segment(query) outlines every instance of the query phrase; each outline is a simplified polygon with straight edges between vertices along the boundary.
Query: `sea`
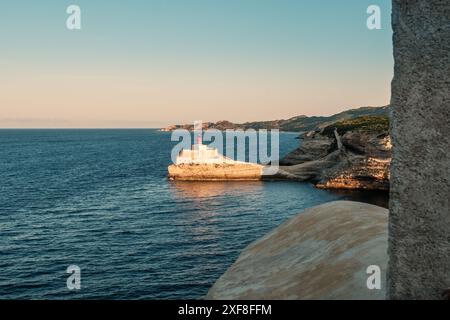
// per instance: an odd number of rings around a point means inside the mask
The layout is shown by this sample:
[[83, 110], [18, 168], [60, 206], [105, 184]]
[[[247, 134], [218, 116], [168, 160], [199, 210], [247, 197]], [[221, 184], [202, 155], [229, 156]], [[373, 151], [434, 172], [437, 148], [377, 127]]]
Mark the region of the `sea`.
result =
[[[245, 247], [305, 208], [336, 200], [352, 200], [387, 206], [388, 194], [373, 192], [333, 192], [314, 188], [311, 184], [287, 181], [221, 182], [186, 182], [168, 181], [167, 168], [171, 163], [171, 151], [176, 143], [171, 141], [171, 133], [150, 129], [5, 129], [0, 131], [0, 299], [202, 299], [212, 285], [236, 259]], [[300, 144], [296, 133], [280, 133], [280, 154], [285, 155]], [[74, 274], [67, 271], [71, 265], [79, 268], [79, 290], [70, 286]]]

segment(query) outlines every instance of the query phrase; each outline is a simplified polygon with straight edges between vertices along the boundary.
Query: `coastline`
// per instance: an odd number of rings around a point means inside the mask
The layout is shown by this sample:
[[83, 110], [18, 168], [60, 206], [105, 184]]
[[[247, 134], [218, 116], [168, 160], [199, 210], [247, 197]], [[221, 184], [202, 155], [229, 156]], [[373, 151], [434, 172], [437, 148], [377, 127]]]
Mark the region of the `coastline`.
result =
[[[192, 150], [182, 150], [178, 156], [176, 163], [168, 168], [170, 179], [205, 181], [212, 180], [292, 180], [313, 183], [317, 188], [326, 189], [371, 190], [389, 191], [390, 182], [390, 167], [392, 146], [389, 130], [389, 118], [384, 115], [369, 115], [361, 116], [339, 121], [333, 123], [325, 122], [314, 130], [301, 133], [299, 137], [299, 146], [280, 159], [277, 172], [273, 174], [265, 174], [266, 169], [271, 165], [237, 162], [222, 156], [217, 149], [208, 151], [208, 145], [192, 145]], [[378, 112], [387, 112], [388, 107], [374, 108]], [[211, 159], [206, 156], [206, 152], [214, 152], [216, 156]], [[203, 148], [204, 155], [194, 148]], [[216, 166], [207, 166], [212, 161]], [[182, 157], [184, 153], [188, 154], [188, 158]], [[206, 129], [212, 124], [208, 123]], [[227, 162], [226, 166], [221, 164]]]

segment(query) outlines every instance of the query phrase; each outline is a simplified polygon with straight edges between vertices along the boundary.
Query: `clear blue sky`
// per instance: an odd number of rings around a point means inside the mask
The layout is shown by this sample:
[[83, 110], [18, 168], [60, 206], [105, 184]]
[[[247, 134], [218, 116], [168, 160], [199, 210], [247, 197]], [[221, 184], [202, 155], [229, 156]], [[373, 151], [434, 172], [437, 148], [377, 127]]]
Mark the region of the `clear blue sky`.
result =
[[[227, 119], [237, 121], [282, 118], [303, 114], [330, 114], [351, 107], [383, 104], [389, 102], [389, 90], [393, 64], [392, 55], [390, 17], [391, 6], [389, 0], [314, 0], [132, 0], [128, 1], [74, 0], [70, 1], [52, 0], [27, 1], [16, 0], [0, 3], [0, 82], [8, 83], [6, 95], [0, 96], [0, 126], [144, 126], [189, 121], [197, 119], [212, 120]], [[69, 4], [78, 4], [82, 11], [82, 31], [70, 31], [65, 28], [66, 9]], [[366, 27], [366, 8], [372, 4], [380, 5], [382, 12], [382, 30], [369, 31]]]

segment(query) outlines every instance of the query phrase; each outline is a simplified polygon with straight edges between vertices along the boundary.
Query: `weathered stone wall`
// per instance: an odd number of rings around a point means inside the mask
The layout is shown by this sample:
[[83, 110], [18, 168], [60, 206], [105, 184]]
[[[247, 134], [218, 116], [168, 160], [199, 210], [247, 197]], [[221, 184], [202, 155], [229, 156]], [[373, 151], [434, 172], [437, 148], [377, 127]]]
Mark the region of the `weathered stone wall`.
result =
[[393, 19], [395, 67], [391, 98], [392, 116], [393, 157], [391, 173], [391, 189], [389, 241], [388, 299], [440, 299], [444, 290], [450, 288], [450, 94], [450, 0], [393, 0]]

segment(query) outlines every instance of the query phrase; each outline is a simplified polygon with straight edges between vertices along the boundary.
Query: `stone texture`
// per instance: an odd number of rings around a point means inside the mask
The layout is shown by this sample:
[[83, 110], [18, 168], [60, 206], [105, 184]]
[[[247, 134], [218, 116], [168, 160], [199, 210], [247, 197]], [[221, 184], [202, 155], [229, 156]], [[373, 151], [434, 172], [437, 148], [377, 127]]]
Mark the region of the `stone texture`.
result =
[[280, 160], [280, 165], [288, 166], [301, 164], [310, 161], [318, 160], [328, 155], [334, 149], [335, 140], [331, 138], [321, 135], [316, 132], [312, 131], [301, 135], [300, 138], [302, 140], [301, 147], [288, 154], [284, 158]]
[[261, 180], [263, 172], [263, 165], [247, 163], [245, 164], [190, 164], [172, 165], [168, 167], [169, 178], [173, 180], [192, 181], [214, 181], [237, 180]]
[[342, 141], [343, 145], [358, 154], [364, 154], [370, 156], [368, 157], [383, 159], [390, 159], [392, 146], [390, 137], [388, 133], [383, 133], [376, 135], [364, 132], [346, 132], [342, 137]]
[[[385, 299], [385, 273], [387, 265], [387, 231], [388, 211], [383, 208], [367, 204], [345, 201], [329, 203], [308, 209], [289, 220], [267, 235], [248, 246], [237, 260], [213, 286], [207, 295], [206, 299]], [[366, 284], [368, 276], [366, 270], [369, 265], [379, 265], [382, 273], [382, 290], [369, 290]]]
[[[311, 132], [302, 136], [302, 143], [300, 147], [281, 161], [282, 164], [292, 164], [281, 166], [277, 176], [281, 178], [313, 182], [318, 188], [335, 189], [389, 190], [389, 176], [391, 157], [391, 141], [388, 132], [367, 132], [355, 130], [347, 132], [341, 137], [335, 132], [336, 138], [330, 138], [318, 132]], [[341, 145], [340, 150], [337, 145]]]
[[391, 180], [389, 236], [389, 265], [388, 296], [392, 299], [442, 299], [442, 292], [450, 286], [450, 134], [450, 0], [394, 0], [392, 17], [395, 66], [391, 102], [392, 113], [391, 129], [394, 147]]

